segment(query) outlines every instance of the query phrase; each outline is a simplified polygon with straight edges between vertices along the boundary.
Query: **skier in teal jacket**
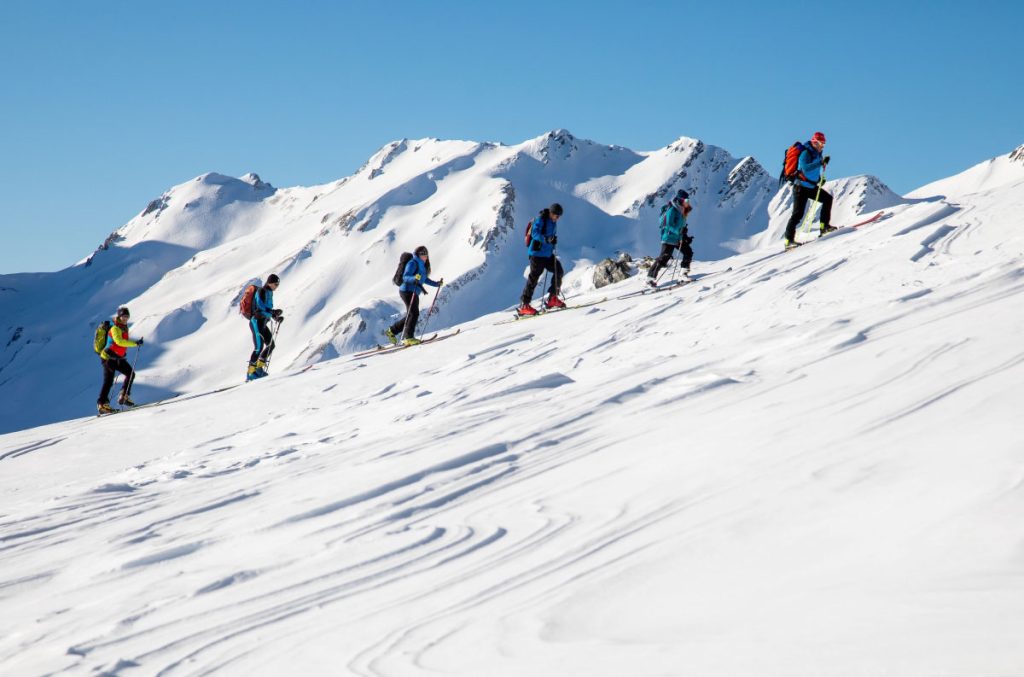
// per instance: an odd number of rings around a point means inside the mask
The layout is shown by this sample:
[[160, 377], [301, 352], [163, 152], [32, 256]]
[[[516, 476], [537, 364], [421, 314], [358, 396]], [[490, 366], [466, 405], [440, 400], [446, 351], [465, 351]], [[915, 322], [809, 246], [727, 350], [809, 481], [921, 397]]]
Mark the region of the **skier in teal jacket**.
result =
[[648, 273], [647, 284], [652, 287], [656, 287], [658, 274], [668, 263], [672, 258], [674, 251], [678, 248], [683, 255], [681, 269], [684, 275], [688, 275], [693, 256], [691, 245], [693, 238], [688, 233], [687, 216], [693, 210], [689, 202], [687, 190], [679, 189], [670, 203], [663, 208], [661, 219], [661, 251]]

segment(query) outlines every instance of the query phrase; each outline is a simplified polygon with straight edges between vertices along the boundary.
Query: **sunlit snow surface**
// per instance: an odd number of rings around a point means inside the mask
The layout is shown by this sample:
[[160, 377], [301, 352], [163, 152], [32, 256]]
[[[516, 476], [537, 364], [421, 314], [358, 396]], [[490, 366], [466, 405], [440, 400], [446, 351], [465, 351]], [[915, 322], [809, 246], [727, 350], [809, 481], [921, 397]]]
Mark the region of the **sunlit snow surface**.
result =
[[1024, 181], [980, 192], [893, 206], [885, 219], [785, 254], [761, 249], [696, 268], [693, 284], [662, 294], [615, 301], [640, 283], [633, 279], [579, 299], [613, 298], [590, 308], [497, 326], [503, 312], [465, 323], [457, 338], [364, 361], [343, 357], [220, 392], [103, 419], [85, 418], [0, 436], [0, 674], [79, 674], [610, 675], [1014, 675], [1024, 666], [1024, 316]]
[[[111, 671], [132, 674], [202, 673], [408, 675], [714, 674], [719, 675], [1010, 674], [1024, 664], [1024, 525], [1024, 395], [1024, 237], [1018, 226], [1024, 184], [958, 201], [897, 206], [892, 217], [785, 255], [756, 252], [718, 262], [680, 290], [494, 327], [501, 313], [468, 323], [454, 339], [389, 356], [326, 361], [303, 373], [285, 373], [228, 391], [104, 419], [82, 419], [0, 437], [1, 492], [0, 666], [5, 674]], [[597, 295], [636, 288], [634, 279]]]

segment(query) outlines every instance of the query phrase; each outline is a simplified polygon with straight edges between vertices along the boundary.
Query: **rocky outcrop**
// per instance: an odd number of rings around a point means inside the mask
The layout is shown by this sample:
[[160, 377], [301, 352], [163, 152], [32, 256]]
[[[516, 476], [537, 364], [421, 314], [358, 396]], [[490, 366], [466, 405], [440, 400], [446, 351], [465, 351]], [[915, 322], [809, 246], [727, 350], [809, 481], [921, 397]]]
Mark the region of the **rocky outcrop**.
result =
[[601, 288], [621, 281], [629, 278], [632, 270], [632, 259], [628, 253], [623, 253], [615, 260], [607, 258], [598, 263], [594, 271], [593, 281], [596, 288]]

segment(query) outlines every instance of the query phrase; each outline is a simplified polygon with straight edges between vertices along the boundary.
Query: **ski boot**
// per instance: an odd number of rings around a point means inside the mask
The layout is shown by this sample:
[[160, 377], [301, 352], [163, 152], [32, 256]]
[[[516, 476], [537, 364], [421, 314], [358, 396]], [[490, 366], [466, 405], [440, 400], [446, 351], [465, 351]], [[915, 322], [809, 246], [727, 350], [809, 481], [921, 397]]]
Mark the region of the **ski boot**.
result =
[[421, 344], [422, 342], [421, 340], [413, 337], [403, 339], [403, 346], [413, 346]]
[[384, 332], [384, 333], [388, 340], [392, 345], [398, 345], [398, 340], [396, 336], [389, 326]]
[[551, 294], [544, 304], [547, 309], [558, 309], [565, 308], [566, 304], [560, 299], [555, 295]]
[[646, 286], [652, 289], [656, 289], [658, 286], [656, 279], [652, 277], [648, 277], [646, 281]]
[[823, 236], [829, 233], [837, 230], [837, 228], [833, 226], [829, 225], [821, 224], [820, 228], [819, 237]]
[[258, 360], [255, 365], [254, 378], [261, 378], [266, 376], [269, 374], [266, 370], [266, 363], [262, 360]]
[[794, 239], [785, 238], [785, 252], [796, 248], [803, 245], [799, 242]]
[[117, 413], [117, 410], [113, 409], [109, 403], [103, 403], [101, 404], [97, 404], [97, 415], [102, 416], [110, 414]]
[[517, 315], [521, 317], [526, 316], [534, 316], [538, 314], [538, 311], [528, 304], [524, 304], [516, 310]]
[[246, 382], [254, 380], [259, 377], [255, 375], [256, 369], [256, 364], [249, 364], [247, 371]]
[[126, 395], [122, 392], [118, 400], [119, 405], [128, 407], [132, 407], [136, 406], [134, 402]]

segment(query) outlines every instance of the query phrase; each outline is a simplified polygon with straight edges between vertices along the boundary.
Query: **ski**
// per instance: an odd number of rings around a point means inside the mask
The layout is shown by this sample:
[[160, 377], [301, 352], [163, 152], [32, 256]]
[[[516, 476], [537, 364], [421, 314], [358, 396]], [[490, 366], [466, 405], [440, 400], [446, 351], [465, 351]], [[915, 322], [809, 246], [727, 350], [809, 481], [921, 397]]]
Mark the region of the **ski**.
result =
[[453, 332], [445, 335], [435, 334], [417, 344], [411, 345], [403, 345], [405, 344], [396, 345], [382, 346], [378, 345], [377, 348], [353, 354], [353, 359], [360, 359], [377, 355], [391, 354], [402, 350], [443, 340], [456, 336], [461, 332], [461, 328]]
[[96, 415], [101, 418], [112, 414], [125, 413], [142, 409], [146, 409], [164, 405], [168, 405], [190, 400], [230, 390], [244, 384], [234, 384], [231, 385], [200, 393], [183, 396], [179, 395], [152, 402], [137, 405], [133, 407], [129, 407], [123, 406], [119, 409], [114, 409], [110, 412]]
[[792, 251], [821, 240], [829, 238], [836, 234], [853, 230], [880, 220], [887, 212], [883, 210], [868, 218], [858, 222], [838, 227], [833, 231], [814, 239], [785, 248], [784, 252]]
[[[401, 343], [395, 344], [383, 345], [379, 344], [371, 349], [353, 354], [352, 357], [359, 358], [388, 352], [392, 352], [409, 347]], [[426, 342], [434, 340], [439, 336], [436, 333], [429, 338], [422, 341], [422, 342]]]
[[551, 314], [593, 306], [608, 301], [608, 296], [598, 300], [556, 309], [545, 309], [541, 310], [535, 315], [521, 315], [516, 311], [512, 319], [504, 320], [494, 323], [497, 325], [506, 324], [522, 320], [541, 317]]

